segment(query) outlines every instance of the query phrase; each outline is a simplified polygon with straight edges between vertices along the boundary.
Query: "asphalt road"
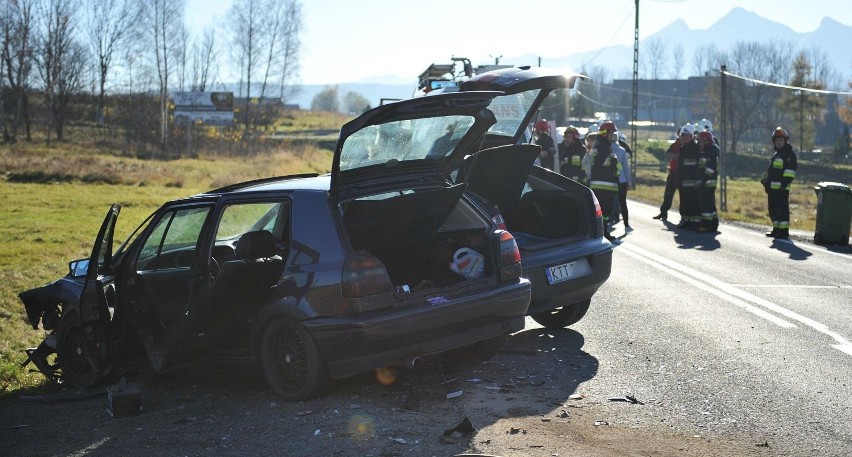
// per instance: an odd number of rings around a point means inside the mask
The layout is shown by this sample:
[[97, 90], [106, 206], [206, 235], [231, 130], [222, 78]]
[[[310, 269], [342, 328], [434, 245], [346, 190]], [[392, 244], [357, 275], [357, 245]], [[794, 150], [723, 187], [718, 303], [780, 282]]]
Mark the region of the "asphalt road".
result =
[[[0, 400], [0, 441], [3, 455], [121, 455], [158, 456], [257, 455], [428, 456], [482, 455], [535, 457], [706, 456], [737, 457], [814, 456], [847, 457], [852, 455], [852, 259], [848, 249], [828, 249], [801, 241], [772, 242], [759, 230], [722, 225], [718, 234], [685, 233], [652, 218], [657, 209], [630, 201], [632, 231], [616, 242], [612, 276], [596, 295], [585, 318], [570, 328], [547, 331], [528, 319], [527, 328], [509, 337], [498, 355], [482, 364], [397, 372], [394, 378], [367, 374], [340, 381], [325, 397], [297, 403], [281, 402], [261, 378], [243, 367], [201, 366], [191, 372], [160, 375], [137, 373], [129, 380], [141, 389], [143, 413], [115, 420], [106, 413], [105, 390], [48, 392]], [[468, 418], [474, 430], [448, 440], [445, 433]]]
[[852, 456], [852, 255], [845, 249], [829, 249], [800, 241], [772, 241], [760, 231], [723, 224], [717, 234], [702, 234], [675, 229], [678, 215], [671, 211], [668, 224], [651, 219], [657, 209], [630, 201], [630, 221], [635, 230], [625, 235], [619, 223], [611, 278], [598, 293], [586, 318], [571, 328], [584, 337], [582, 351], [597, 360], [597, 373], [577, 386], [577, 393], [597, 398], [629, 394], [655, 408], [611, 410], [612, 420], [635, 424], [661, 423], [676, 431], [701, 436], [727, 436], [771, 449], [764, 455], [831, 456]]

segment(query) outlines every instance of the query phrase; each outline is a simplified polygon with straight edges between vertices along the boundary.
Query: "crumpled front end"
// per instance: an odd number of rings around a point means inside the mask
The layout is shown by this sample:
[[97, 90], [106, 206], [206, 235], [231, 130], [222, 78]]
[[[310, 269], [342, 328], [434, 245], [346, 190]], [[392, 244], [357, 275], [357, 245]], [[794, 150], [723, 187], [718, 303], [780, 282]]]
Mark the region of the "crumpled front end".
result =
[[82, 281], [64, 277], [47, 285], [22, 292], [18, 295], [24, 305], [29, 323], [35, 331], [41, 328], [48, 333], [38, 347], [26, 349], [27, 358], [22, 364], [22, 368], [32, 363], [52, 382], [57, 382], [60, 378], [58, 374], [58, 365], [50, 361], [50, 356], [56, 352], [56, 336], [54, 331], [58, 328], [62, 312], [63, 305], [76, 305], [79, 301], [83, 286]]

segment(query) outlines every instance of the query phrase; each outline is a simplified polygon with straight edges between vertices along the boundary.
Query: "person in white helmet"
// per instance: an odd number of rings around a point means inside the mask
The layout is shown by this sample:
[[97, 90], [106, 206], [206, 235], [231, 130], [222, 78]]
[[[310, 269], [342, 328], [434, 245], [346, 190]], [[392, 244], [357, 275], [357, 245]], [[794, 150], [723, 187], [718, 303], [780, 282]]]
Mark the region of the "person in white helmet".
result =
[[588, 129], [584, 139], [586, 148], [586, 153], [581, 161], [581, 165], [586, 174], [586, 183], [588, 183], [591, 178], [592, 156], [592, 151], [598, 135], [599, 128], [598, 124], [591, 124]]
[[681, 220], [677, 227], [692, 230], [697, 229], [701, 221], [698, 192], [698, 163], [700, 151], [694, 137], [695, 129], [693, 124], [687, 123], [681, 129], [681, 150], [678, 168], [678, 187], [680, 191], [680, 204]]

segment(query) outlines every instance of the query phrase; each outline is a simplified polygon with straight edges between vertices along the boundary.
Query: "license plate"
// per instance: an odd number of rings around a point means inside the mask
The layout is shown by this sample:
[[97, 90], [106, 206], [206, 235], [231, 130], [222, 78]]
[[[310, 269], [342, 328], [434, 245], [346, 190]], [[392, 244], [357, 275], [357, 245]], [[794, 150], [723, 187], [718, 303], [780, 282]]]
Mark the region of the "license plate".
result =
[[586, 258], [575, 261], [549, 267], [546, 269], [546, 273], [548, 284], [552, 285], [558, 283], [574, 278], [590, 274], [592, 270]]

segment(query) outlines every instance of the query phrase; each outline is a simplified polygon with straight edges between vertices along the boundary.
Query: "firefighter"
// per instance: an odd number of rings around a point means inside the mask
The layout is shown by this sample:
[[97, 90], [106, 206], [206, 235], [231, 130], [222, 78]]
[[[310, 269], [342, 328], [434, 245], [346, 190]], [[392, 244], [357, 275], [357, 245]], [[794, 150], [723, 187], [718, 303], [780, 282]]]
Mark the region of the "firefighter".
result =
[[677, 181], [680, 194], [680, 204], [681, 220], [677, 227], [692, 230], [697, 229], [701, 220], [698, 196], [698, 168], [699, 150], [694, 138], [695, 129], [692, 124], [687, 123], [681, 129], [681, 151], [679, 159]]
[[594, 192], [600, 204], [603, 215], [604, 229], [604, 237], [613, 242], [614, 238], [610, 233], [615, 200], [617, 196], [619, 187], [619, 162], [611, 147], [611, 135], [615, 135], [616, 129], [614, 123], [610, 121], [606, 121], [601, 124], [591, 154], [591, 168], [590, 187]]
[[539, 162], [542, 167], [552, 171], [554, 170], [554, 161], [556, 153], [556, 148], [553, 140], [550, 134], [550, 126], [546, 119], [539, 119], [534, 125], [534, 143], [540, 146], [542, 150], [539, 156]]
[[591, 124], [588, 128], [584, 140], [586, 152], [582, 159], [581, 166], [586, 175], [586, 184], [591, 180], [592, 154], [592, 151], [598, 135], [599, 128], [598, 124]]
[[677, 183], [677, 176], [680, 153], [682, 144], [681, 139], [681, 127], [677, 128], [675, 141], [670, 145], [665, 154], [668, 161], [668, 171], [664, 193], [663, 203], [661, 205], [659, 215], [652, 217], [659, 220], [667, 221], [668, 210], [671, 208], [674, 196], [678, 188]]
[[768, 213], [773, 225], [772, 231], [766, 233], [766, 236], [778, 239], [789, 239], [789, 193], [792, 182], [796, 175], [797, 169], [797, 159], [792, 147], [789, 143], [789, 135], [783, 128], [777, 127], [771, 135], [775, 152], [770, 159], [765, 177], [761, 181], [768, 196]]
[[563, 142], [559, 145], [560, 169], [560, 173], [574, 180], [584, 184], [587, 183], [586, 175], [581, 166], [583, 157], [586, 153], [586, 147], [580, 139], [580, 134], [577, 128], [570, 124], [565, 130], [563, 137]]
[[628, 154], [632, 154], [632, 151], [628, 152], [629, 146], [625, 148], [627, 142], [622, 140], [623, 135], [616, 131], [611, 137], [611, 148], [618, 158], [619, 164], [619, 185], [616, 214], [613, 220], [618, 221], [618, 212], [620, 214], [624, 224], [625, 231], [629, 232], [633, 230], [629, 224], [627, 202], [627, 192], [632, 186], [632, 178], [629, 163], [629, 159]]
[[706, 130], [698, 133], [698, 146], [700, 151], [698, 165], [698, 194], [699, 208], [701, 215], [701, 221], [697, 228], [698, 232], [716, 232], [718, 228], [718, 215], [715, 200], [715, 195], [717, 183], [719, 150], [710, 131]]

